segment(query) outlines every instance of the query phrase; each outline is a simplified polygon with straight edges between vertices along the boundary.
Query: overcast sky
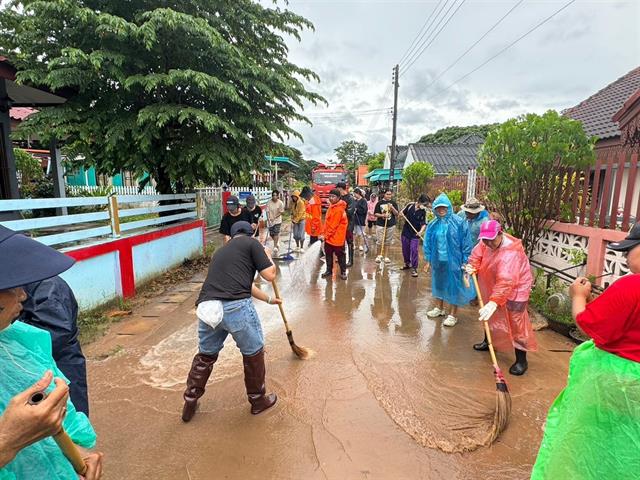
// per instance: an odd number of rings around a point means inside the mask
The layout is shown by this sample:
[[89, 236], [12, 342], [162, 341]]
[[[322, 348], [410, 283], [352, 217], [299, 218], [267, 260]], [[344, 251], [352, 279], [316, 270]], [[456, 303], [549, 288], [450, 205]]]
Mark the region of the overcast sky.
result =
[[[355, 139], [366, 143], [373, 152], [382, 151], [391, 141], [391, 115], [364, 111], [392, 107], [391, 76], [393, 66], [400, 62], [398, 143], [416, 142], [421, 136], [443, 127], [502, 121], [522, 113], [564, 109], [573, 106], [640, 64], [640, 0], [578, 0], [482, 68], [446, 90], [449, 85], [478, 66], [566, 4], [568, 0], [524, 0], [483, 40], [452, 68], [434, 82], [438, 76], [520, 0], [406, 0], [291, 0], [288, 8], [314, 22], [315, 30], [306, 32], [301, 42], [289, 41], [292, 62], [313, 69], [322, 80], [310, 87], [328, 99], [329, 107], [311, 105], [306, 111], [315, 126], [294, 125], [304, 135], [304, 143], [294, 140], [290, 143], [303, 151], [305, 158], [321, 161], [333, 158], [333, 150], [342, 140]], [[433, 11], [435, 20], [418, 46], [434, 41], [409, 68], [413, 56], [400, 61]], [[449, 23], [435, 36], [449, 18]]]

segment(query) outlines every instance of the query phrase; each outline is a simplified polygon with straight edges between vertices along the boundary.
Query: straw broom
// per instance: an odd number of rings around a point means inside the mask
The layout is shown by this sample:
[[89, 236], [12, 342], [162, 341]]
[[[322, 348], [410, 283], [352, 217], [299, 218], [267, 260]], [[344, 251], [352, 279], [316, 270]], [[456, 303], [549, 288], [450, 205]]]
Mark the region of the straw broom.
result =
[[[499, 367], [493, 346], [488, 321], [484, 320], [483, 324], [487, 340], [495, 374], [496, 382], [496, 403], [493, 422], [488, 438], [488, 444], [493, 443], [497, 438], [507, 427], [511, 413], [511, 397], [503, 373]], [[474, 285], [481, 309], [484, 305], [480, 290], [476, 273], [472, 275]], [[465, 283], [469, 283], [465, 276]]]
[[[291, 329], [290, 329], [284, 310], [283, 306], [280, 302], [278, 305], [285, 327], [287, 337], [291, 348], [295, 355], [299, 358], [305, 360], [311, 357], [314, 353], [312, 350], [305, 347], [299, 346], [294, 342]], [[278, 286], [275, 280], [271, 281], [276, 298], [280, 300], [281, 298]]]

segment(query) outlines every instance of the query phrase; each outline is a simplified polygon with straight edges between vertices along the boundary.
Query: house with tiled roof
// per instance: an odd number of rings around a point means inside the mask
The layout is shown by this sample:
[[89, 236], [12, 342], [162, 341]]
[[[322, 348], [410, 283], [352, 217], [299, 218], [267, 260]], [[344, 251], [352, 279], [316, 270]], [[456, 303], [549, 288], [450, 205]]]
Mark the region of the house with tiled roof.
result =
[[478, 165], [478, 154], [481, 144], [476, 143], [426, 144], [417, 143], [409, 145], [407, 158], [404, 164], [404, 169], [416, 162], [425, 162], [433, 165], [437, 176], [445, 176], [453, 173], [464, 174], [471, 168], [476, 168]]
[[600, 226], [606, 224], [612, 227], [616, 222], [616, 210], [624, 212], [618, 222], [625, 228], [630, 221], [640, 217], [640, 169], [638, 163], [638, 155], [640, 147], [640, 139], [633, 141], [640, 136], [640, 71], [640, 67], [637, 67], [576, 105], [564, 111], [564, 115], [581, 122], [587, 135], [597, 137], [596, 148], [596, 161], [590, 173], [588, 182], [591, 204], [600, 205]]

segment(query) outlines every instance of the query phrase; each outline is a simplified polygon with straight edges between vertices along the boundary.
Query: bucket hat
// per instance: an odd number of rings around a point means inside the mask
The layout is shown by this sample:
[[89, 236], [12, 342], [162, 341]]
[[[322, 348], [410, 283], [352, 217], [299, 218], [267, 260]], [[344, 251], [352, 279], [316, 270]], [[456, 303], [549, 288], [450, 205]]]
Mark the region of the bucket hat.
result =
[[474, 197], [467, 200], [467, 201], [461, 208], [463, 211], [474, 214], [482, 211], [485, 210], [485, 206], [481, 204], [479, 200]]
[[0, 290], [6, 290], [53, 277], [69, 269], [75, 263], [74, 259], [52, 248], [5, 227], [0, 225]]

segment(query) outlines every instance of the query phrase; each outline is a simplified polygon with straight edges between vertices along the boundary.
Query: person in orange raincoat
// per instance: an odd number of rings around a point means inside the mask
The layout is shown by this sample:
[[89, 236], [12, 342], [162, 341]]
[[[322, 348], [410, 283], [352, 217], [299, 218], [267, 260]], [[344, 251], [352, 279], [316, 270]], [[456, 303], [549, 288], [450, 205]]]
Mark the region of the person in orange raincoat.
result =
[[347, 277], [346, 270], [346, 263], [345, 246], [348, 224], [348, 219], [346, 211], [347, 206], [346, 202], [340, 199], [342, 193], [337, 189], [332, 189], [329, 195], [330, 206], [326, 213], [324, 232], [321, 238], [324, 242], [325, 253], [326, 257], [326, 270], [321, 276], [325, 278], [331, 277], [333, 272], [333, 264], [334, 254], [336, 254], [341, 273], [340, 276], [345, 281]]
[[[306, 202], [306, 214], [305, 231], [310, 236], [309, 245], [310, 246], [315, 243], [322, 234], [323, 230], [322, 219], [322, 205], [320, 197], [308, 187], [306, 186], [302, 188], [301, 195]], [[321, 256], [323, 255], [322, 248], [321, 250]]]
[[[488, 320], [494, 346], [497, 350], [504, 351], [515, 349], [516, 361], [508, 371], [513, 375], [523, 375], [528, 367], [526, 355], [527, 351], [537, 351], [537, 344], [527, 309], [533, 278], [528, 258], [520, 240], [502, 231], [501, 225], [494, 219], [481, 224], [479, 238], [480, 242], [475, 246], [464, 269], [469, 275], [477, 272], [482, 297], [486, 304], [480, 311], [480, 321]], [[483, 341], [473, 346], [475, 350], [482, 351], [489, 350], [486, 335]]]

